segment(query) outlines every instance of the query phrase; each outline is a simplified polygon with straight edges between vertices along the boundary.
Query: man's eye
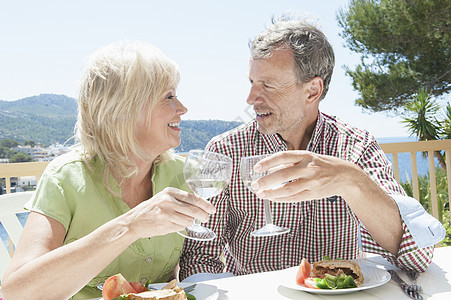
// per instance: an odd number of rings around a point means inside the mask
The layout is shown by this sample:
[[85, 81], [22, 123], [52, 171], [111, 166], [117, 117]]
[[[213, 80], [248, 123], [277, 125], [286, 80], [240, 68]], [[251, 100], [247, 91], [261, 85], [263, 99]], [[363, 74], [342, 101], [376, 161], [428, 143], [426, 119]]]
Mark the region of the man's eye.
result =
[[268, 89], [272, 89], [275, 88], [266, 84], [263, 84], [264, 87]]

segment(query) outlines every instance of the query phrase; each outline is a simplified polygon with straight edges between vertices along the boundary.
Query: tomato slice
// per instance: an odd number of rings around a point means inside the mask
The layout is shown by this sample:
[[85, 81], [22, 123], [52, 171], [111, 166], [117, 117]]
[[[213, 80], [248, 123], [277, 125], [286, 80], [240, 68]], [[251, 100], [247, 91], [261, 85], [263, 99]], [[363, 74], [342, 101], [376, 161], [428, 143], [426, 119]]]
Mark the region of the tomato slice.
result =
[[307, 277], [309, 278], [305, 278], [304, 283], [305, 287], [310, 288], [318, 289], [318, 288], [315, 284], [316, 282], [314, 278], [312, 277]]
[[309, 277], [310, 277], [311, 271], [311, 266], [309, 262], [304, 258], [303, 258], [299, 267], [296, 277], [296, 282], [299, 286], [300, 285], [304, 284], [305, 279]]
[[117, 274], [108, 278], [105, 282], [103, 286], [102, 292], [102, 296], [104, 300], [110, 300], [120, 296], [125, 293], [127, 294], [130, 293], [136, 293], [135, 289], [132, 286], [123, 276], [122, 274]]
[[138, 293], [148, 291], [148, 290], [142, 283], [138, 282], [129, 282], [130, 284], [134, 289], [136, 293]]

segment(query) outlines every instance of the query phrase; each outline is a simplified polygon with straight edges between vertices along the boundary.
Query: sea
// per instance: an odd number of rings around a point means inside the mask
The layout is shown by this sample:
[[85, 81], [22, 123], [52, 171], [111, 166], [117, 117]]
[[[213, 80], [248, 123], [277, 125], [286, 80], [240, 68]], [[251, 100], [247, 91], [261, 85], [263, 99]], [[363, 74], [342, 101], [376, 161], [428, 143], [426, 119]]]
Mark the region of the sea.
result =
[[[400, 177], [400, 181], [402, 182], [411, 181], [410, 153], [398, 153], [398, 158]], [[389, 143], [408, 142], [417, 141], [417, 139], [413, 137], [384, 137], [380, 138], [376, 138], [379, 144]], [[417, 153], [417, 161], [418, 175], [420, 176], [428, 174], [428, 165], [427, 158], [423, 157], [422, 153]], [[1, 238], [6, 248], [8, 248], [8, 243], [9, 243], [7, 234], [3, 226], [0, 221], [0, 232]], [[28, 213], [21, 213], [17, 214], [20, 222], [24, 225], [28, 216]], [[392, 155], [387, 153], [387, 157], [392, 163]], [[438, 163], [436, 160], [435, 162], [436, 166]]]

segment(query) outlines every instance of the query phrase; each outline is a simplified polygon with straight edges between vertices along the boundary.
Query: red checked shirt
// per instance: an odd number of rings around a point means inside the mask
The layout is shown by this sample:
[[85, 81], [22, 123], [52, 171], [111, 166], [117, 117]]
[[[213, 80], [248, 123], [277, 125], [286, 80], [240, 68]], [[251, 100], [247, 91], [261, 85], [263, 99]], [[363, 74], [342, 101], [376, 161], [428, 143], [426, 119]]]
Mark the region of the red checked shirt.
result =
[[[269, 237], [254, 237], [249, 234], [264, 225], [263, 202], [245, 187], [241, 179], [239, 171], [240, 157], [273, 153], [287, 150], [286, 144], [279, 135], [265, 135], [258, 132], [256, 120], [211, 139], [206, 150], [222, 153], [232, 158], [234, 165], [231, 182], [228, 188], [220, 195], [211, 199], [217, 209], [217, 213], [211, 216], [209, 221], [205, 226], [212, 229], [219, 237], [209, 242], [202, 242], [186, 239], [180, 263], [180, 279], [199, 273], [220, 273], [225, 271], [239, 275], [278, 270], [298, 265], [303, 257], [311, 262], [322, 260], [325, 255], [332, 258], [355, 259], [361, 255], [362, 251], [380, 254], [393, 264], [404, 269], [414, 269], [424, 271], [432, 261], [433, 247], [418, 249], [403, 220], [404, 232], [398, 255], [393, 255], [378, 245], [342, 198], [338, 196], [333, 203], [325, 199], [318, 199], [296, 203], [281, 203], [271, 202], [271, 208], [274, 224], [290, 228], [290, 233]], [[320, 154], [338, 157], [357, 164], [361, 168], [390, 195], [405, 195], [403, 190], [393, 177], [391, 165], [386, 156], [374, 138], [367, 132], [348, 125], [333, 117], [319, 112], [318, 120], [307, 150]], [[225, 256], [226, 268], [219, 258], [222, 252]]]

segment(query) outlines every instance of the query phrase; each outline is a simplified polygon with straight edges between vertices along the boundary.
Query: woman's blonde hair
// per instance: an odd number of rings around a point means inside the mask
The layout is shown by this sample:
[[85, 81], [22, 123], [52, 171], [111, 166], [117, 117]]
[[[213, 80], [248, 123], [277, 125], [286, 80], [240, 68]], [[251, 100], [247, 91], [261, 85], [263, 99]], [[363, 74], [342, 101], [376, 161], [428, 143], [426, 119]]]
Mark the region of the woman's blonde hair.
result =
[[[82, 79], [78, 102], [78, 115], [76, 127], [76, 136], [79, 140], [84, 150], [83, 160], [88, 164], [94, 159], [100, 159], [104, 161], [103, 180], [108, 190], [113, 193], [110, 183], [110, 175], [114, 176], [121, 188], [125, 180], [137, 172], [137, 166], [130, 158], [150, 159], [137, 142], [135, 134], [137, 118], [145, 109], [148, 116], [146, 125], [150, 125], [150, 116], [155, 103], [159, 100], [168, 89], [177, 86], [180, 77], [177, 65], [154, 46], [138, 42], [131, 43], [125, 42], [118, 42], [102, 48], [92, 54], [89, 60], [85, 74]], [[154, 164], [161, 162], [170, 158], [170, 152], [168, 151], [159, 156]]]

